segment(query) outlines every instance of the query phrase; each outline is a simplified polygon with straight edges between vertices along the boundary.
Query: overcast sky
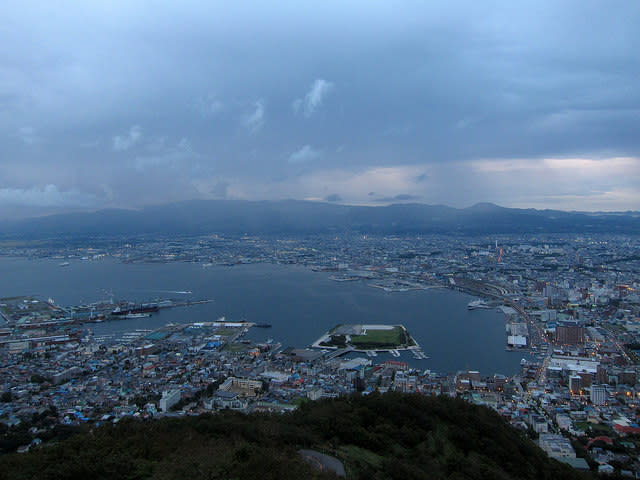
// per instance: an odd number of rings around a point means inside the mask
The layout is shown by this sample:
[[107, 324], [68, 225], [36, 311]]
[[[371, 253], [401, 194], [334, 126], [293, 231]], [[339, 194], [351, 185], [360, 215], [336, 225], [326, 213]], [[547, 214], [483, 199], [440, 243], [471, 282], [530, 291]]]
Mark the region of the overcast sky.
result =
[[640, 1], [423, 2], [401, 1], [146, 1], [117, 0], [64, 2], [2, 0], [0, 10], [0, 218], [81, 208], [134, 207], [198, 198], [261, 199], [309, 199], [354, 204], [381, 204], [408, 201], [462, 207], [485, 201], [507, 206], [591, 210], [640, 210]]

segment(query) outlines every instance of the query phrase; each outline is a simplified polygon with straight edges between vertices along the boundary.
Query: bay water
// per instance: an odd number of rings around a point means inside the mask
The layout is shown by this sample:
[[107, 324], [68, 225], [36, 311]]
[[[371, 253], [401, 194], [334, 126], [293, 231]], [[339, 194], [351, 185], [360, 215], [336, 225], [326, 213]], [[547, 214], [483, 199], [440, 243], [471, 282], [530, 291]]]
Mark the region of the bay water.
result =
[[379, 354], [373, 361], [402, 360], [417, 368], [445, 373], [466, 369], [478, 370], [483, 374], [501, 373], [509, 376], [519, 371], [522, 354], [505, 351], [506, 338], [504, 314], [498, 310], [467, 310], [467, 304], [475, 298], [465, 294], [441, 288], [403, 292], [386, 292], [362, 282], [335, 282], [324, 272], [315, 272], [305, 267], [292, 265], [260, 264], [203, 267], [194, 263], [125, 263], [109, 258], [89, 261], [69, 260], [69, 266], [60, 266], [62, 260], [47, 258], [42, 259], [8, 258], [0, 258], [0, 298], [15, 296], [35, 296], [44, 300], [52, 297], [58, 305], [67, 306], [110, 299], [143, 302], [167, 299], [186, 300], [214, 299], [211, 303], [162, 310], [146, 318], [117, 320], [86, 324], [96, 335], [118, 334], [139, 329], [157, 329], [169, 323], [213, 321], [224, 315], [229, 320], [272, 324], [268, 329], [253, 328], [246, 338], [262, 341], [270, 338], [287, 346], [304, 348], [337, 324], [358, 323], [403, 324], [430, 358], [419, 361], [406, 351], [399, 360], [387, 354]]

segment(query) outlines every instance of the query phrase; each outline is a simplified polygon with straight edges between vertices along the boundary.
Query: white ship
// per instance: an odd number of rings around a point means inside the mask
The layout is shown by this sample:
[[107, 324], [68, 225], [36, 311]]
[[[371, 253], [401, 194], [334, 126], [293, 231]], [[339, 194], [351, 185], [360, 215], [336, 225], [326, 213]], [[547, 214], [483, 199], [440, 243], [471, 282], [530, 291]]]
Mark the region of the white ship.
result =
[[477, 309], [481, 308], [486, 309], [492, 308], [483, 300], [474, 300], [468, 304], [468, 309], [470, 310]]

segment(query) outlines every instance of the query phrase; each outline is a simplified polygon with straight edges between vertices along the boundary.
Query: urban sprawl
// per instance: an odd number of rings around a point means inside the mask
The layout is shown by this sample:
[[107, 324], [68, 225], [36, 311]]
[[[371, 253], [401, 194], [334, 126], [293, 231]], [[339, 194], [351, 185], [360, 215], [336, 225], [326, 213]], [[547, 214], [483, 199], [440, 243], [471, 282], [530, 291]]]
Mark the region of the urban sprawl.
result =
[[134, 331], [118, 338], [90, 334], [90, 322], [122, 321], [122, 317], [153, 315], [158, 308], [189, 308], [170, 301], [159, 304], [97, 303], [89, 305], [58, 305], [50, 298], [17, 297], [0, 299], [2, 326], [0, 333], [1, 379], [0, 426], [6, 438], [4, 449], [24, 451], [48, 440], [59, 425], [116, 422], [125, 417], [192, 415], [221, 409], [285, 412], [297, 408], [301, 402], [359, 392], [367, 394], [392, 390], [430, 395], [453, 395], [493, 408], [515, 427], [531, 435], [549, 455], [578, 468], [640, 476], [640, 380], [640, 238], [631, 236], [601, 235], [543, 235], [483, 237], [427, 236], [351, 235], [287, 238], [244, 236], [211, 236], [168, 240], [130, 239], [95, 239], [91, 246], [1, 245], [2, 257], [57, 258], [62, 269], [71, 262], [115, 259], [124, 262], [196, 262], [205, 267], [265, 262], [302, 265], [329, 273], [336, 282], [364, 282], [385, 292], [439, 287], [464, 291], [477, 297], [468, 308], [500, 308], [505, 316], [505, 347], [531, 359], [523, 362], [521, 372], [511, 377], [472, 370], [449, 373], [411, 368], [405, 363], [369, 352], [281, 345], [276, 338], [260, 343], [245, 339], [249, 328], [267, 327], [233, 319], [204, 319], [198, 323], [168, 325], [154, 331]]

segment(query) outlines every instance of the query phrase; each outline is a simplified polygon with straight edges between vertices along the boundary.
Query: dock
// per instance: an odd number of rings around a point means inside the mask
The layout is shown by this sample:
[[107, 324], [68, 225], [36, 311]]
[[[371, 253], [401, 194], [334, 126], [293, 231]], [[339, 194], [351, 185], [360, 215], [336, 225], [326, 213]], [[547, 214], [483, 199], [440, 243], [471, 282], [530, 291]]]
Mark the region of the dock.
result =
[[331, 360], [355, 351], [352, 347], [347, 347], [349, 348], [344, 348], [333, 350], [325, 355], [325, 359], [327, 360]]
[[419, 360], [421, 360], [428, 359], [429, 357], [420, 349], [413, 349], [411, 350], [413, 357]]

